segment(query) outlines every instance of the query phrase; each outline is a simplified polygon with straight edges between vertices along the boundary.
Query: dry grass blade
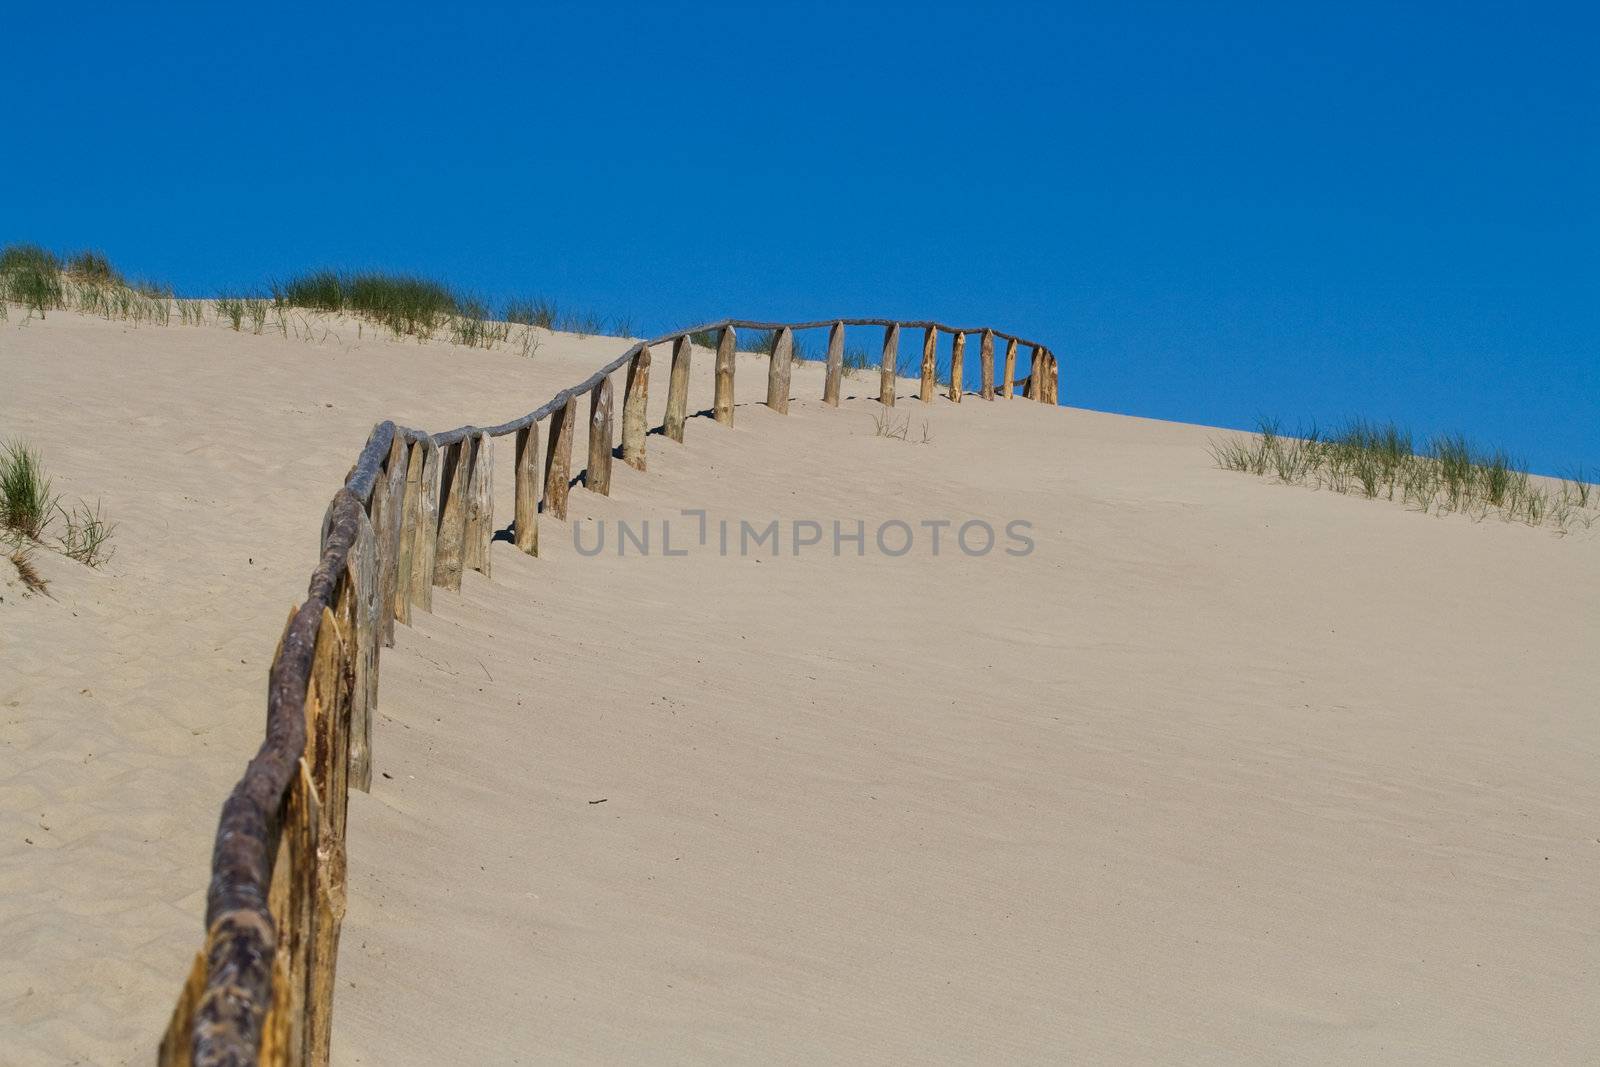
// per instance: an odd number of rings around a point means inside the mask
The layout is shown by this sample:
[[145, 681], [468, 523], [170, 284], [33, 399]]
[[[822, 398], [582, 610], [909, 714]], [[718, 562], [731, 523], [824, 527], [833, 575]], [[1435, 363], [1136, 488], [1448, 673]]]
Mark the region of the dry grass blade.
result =
[[31, 550], [23, 547], [9, 551], [9, 558], [25, 588], [31, 593], [40, 594], [47, 594], [49, 581], [41, 575], [33, 563]]
[[66, 508], [56, 505], [67, 529], [60, 539], [63, 553], [73, 559], [92, 567], [101, 567], [113, 557], [115, 551], [107, 545], [115, 530], [115, 524], [103, 518], [99, 501], [92, 507], [81, 501], [69, 512]]

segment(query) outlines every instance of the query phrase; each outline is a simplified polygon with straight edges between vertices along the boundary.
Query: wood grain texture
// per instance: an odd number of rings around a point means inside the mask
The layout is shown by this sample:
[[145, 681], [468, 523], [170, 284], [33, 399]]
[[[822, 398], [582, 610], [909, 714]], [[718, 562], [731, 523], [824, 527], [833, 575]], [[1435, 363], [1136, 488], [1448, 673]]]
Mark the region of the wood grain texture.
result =
[[536, 423], [516, 432], [514, 448], [514, 542], [517, 548], [532, 556], [538, 556], [538, 474], [537, 461], [539, 429]]
[[463, 560], [464, 568], [475, 570], [487, 577], [491, 575], [492, 563], [491, 548], [494, 531], [493, 514], [493, 440], [486, 434], [479, 434], [472, 441], [469, 482], [466, 500], [467, 510]]
[[898, 359], [899, 337], [900, 329], [898, 323], [886, 327], [880, 361], [880, 401], [884, 406], [893, 407], [896, 399], [896, 368]]
[[651, 356], [649, 348], [641, 346], [630, 362], [625, 383], [625, 392], [622, 422], [622, 458], [630, 467], [642, 471], [647, 469], [646, 449], [648, 436], [647, 408]]
[[823, 398], [825, 404], [835, 407], [839, 406], [843, 365], [845, 334], [845, 326], [841, 323], [836, 322], [830, 327], [827, 352]]
[[722, 329], [719, 335], [715, 366], [714, 404], [713, 411], [715, 421], [724, 425], [733, 426], [735, 399], [734, 393], [737, 337], [735, 328], [729, 326]]
[[453, 591], [459, 591], [462, 583], [466, 535], [467, 499], [470, 483], [471, 439], [454, 442], [446, 447], [442, 467], [441, 504], [436, 555], [434, 585]]
[[316, 948], [317, 895], [320, 861], [322, 807], [309, 762], [301, 758], [282, 810], [282, 829], [269, 897], [269, 909], [276, 927], [276, 950], [273, 962], [271, 1004], [262, 1030], [261, 1064], [309, 1064], [313, 1062], [312, 985]]
[[374, 531], [377, 536], [380, 600], [385, 607], [380, 617], [383, 647], [392, 647], [394, 643], [395, 605], [398, 586], [398, 562], [402, 528], [404, 488], [409, 450], [399, 435], [395, 435], [382, 477], [375, 489], [371, 512]]
[[317, 639], [306, 702], [306, 708], [311, 777], [321, 803], [318, 810], [315, 889], [310, 972], [308, 976], [306, 1023], [309, 1039], [308, 1062], [320, 1066], [329, 1063], [335, 971], [340, 930], [346, 909], [347, 857], [345, 839], [347, 815], [351, 693], [350, 650], [335, 613], [325, 608]]
[[1017, 340], [1013, 339], [1008, 339], [1006, 347], [1003, 366], [1001, 390], [1001, 395], [1008, 399], [1013, 396], [1014, 386], [1013, 380], [1016, 372]]
[[353, 786], [370, 792], [371, 768], [371, 724], [378, 693], [378, 653], [376, 627], [381, 609], [375, 538], [370, 522], [363, 513], [355, 541], [348, 555], [344, 587], [340, 594], [340, 609], [348, 613], [352, 646], [351, 667], [353, 674], [350, 733], [350, 778]]
[[345, 486], [364, 506], [368, 504], [373, 490], [391, 449], [394, 436], [398, 433], [398, 427], [391, 421], [387, 420], [376, 425], [370, 434], [355, 464], [347, 475]]
[[224, 805], [213, 848], [212, 877], [207, 896], [206, 988], [194, 1013], [190, 1056], [195, 1064], [255, 1063], [271, 998], [278, 938], [268, 902], [279, 835], [279, 817], [307, 741], [305, 708], [317, 632], [343, 574], [364, 507], [348, 488], [335, 493], [321, 559], [310, 580], [306, 602], [292, 612], [269, 671], [267, 729], [263, 743]]
[[685, 335], [673, 343], [668, 395], [664, 424], [664, 434], [670, 439], [682, 444], [684, 437], [684, 427], [687, 416], [688, 394], [692, 344]]
[[588, 457], [584, 480], [585, 488], [602, 495], [610, 495], [613, 449], [613, 390], [611, 379], [603, 379], [590, 393]]
[[962, 332], [958, 332], [953, 335], [950, 381], [948, 392], [948, 396], [950, 400], [957, 403], [961, 401], [963, 390], [962, 386], [964, 373], [964, 354], [966, 334]]
[[778, 332], [769, 364], [768, 386], [766, 403], [768, 407], [781, 414], [786, 414], [788, 410], [793, 354], [793, 330], [784, 326]]
[[569, 396], [566, 403], [553, 415], [546, 450], [544, 500], [546, 513], [557, 519], [567, 519], [571, 472], [571, 462], [576, 416], [576, 398]]
[[206, 968], [204, 952], [197, 952], [172, 1015], [158, 1047], [157, 1067], [192, 1067], [190, 1040], [196, 1010], [205, 987]]
[[992, 401], [995, 395], [994, 384], [994, 334], [992, 330], [985, 329], [980, 336], [980, 370], [981, 378], [980, 395], [983, 399]]
[[435, 569], [439, 517], [441, 473], [443, 450], [428, 438], [421, 438], [418, 443], [422, 446], [422, 463], [420, 513], [414, 534], [412, 594], [413, 604], [425, 611], [431, 611]]
[[422, 477], [425, 447], [420, 440], [403, 445], [408, 453], [401, 511], [401, 526], [396, 574], [397, 578], [394, 605], [396, 621], [409, 625], [412, 620], [411, 609], [413, 600], [412, 585], [414, 579], [416, 536], [421, 520]]
[[920, 398], [925, 405], [933, 402], [936, 390], [936, 361], [938, 330], [930, 326], [925, 329], [924, 333], [920, 374]]

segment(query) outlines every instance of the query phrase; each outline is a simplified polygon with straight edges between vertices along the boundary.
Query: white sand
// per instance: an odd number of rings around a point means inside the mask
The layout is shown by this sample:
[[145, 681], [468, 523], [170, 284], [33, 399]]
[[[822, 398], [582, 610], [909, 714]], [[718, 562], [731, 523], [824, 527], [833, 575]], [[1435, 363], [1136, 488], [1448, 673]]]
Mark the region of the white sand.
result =
[[[647, 474], [616, 464], [611, 500], [574, 490], [575, 518], [674, 521], [674, 545], [693, 540], [692, 506], [719, 520], [1032, 520], [1033, 555], [878, 557], [772, 554], [580, 558], [565, 524], [545, 520], [538, 561], [497, 542], [492, 582], [472, 573], [385, 656], [372, 795], [352, 799], [350, 896], [334, 1029], [338, 1064], [632, 1061], [1593, 1062], [1599, 1053], [1600, 727], [1600, 537], [1434, 516], [1214, 470], [1202, 429], [1010, 402], [902, 406], [930, 445], [875, 439], [870, 401], [796, 402], [786, 419], [758, 407], [764, 372], [742, 361], [736, 429], [692, 419], [685, 447], [653, 435]], [[198, 940], [216, 809], [260, 738], [265, 666], [289, 605], [304, 591], [324, 505], [377, 417], [438, 429], [519, 414], [621, 350], [616, 339], [555, 337], [534, 357], [372, 340], [344, 324], [323, 345], [184, 326], [137, 329], [64, 314], [0, 326], [0, 433], [36, 443], [68, 496], [98, 498], [119, 522], [117, 559], [102, 573], [42, 555], [54, 599], [0, 595], [0, 1063], [147, 1063]], [[510, 516], [510, 466], [499, 456], [497, 519]], [[709, 358], [700, 359], [691, 409], [709, 407]], [[797, 397], [821, 392], [813, 366], [795, 374]], [[665, 395], [666, 353], [657, 352], [654, 409]]]

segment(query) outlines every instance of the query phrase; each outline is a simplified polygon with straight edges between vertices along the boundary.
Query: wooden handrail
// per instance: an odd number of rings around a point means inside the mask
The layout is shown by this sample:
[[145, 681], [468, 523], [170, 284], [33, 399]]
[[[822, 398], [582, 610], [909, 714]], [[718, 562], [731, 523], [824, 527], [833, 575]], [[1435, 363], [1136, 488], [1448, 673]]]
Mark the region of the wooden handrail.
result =
[[[993, 339], [1007, 340], [1002, 397], [1021, 385], [1029, 398], [1055, 403], [1058, 389], [1056, 360], [1046, 346], [1002, 331], [878, 317], [782, 323], [725, 318], [639, 342], [583, 380], [517, 419], [487, 427], [468, 425], [433, 434], [383, 421], [374, 427], [326, 514], [320, 555], [303, 602], [292, 612], [269, 670], [265, 739], [223, 805], [214, 844], [206, 913], [206, 937], [159, 1049], [161, 1067], [327, 1063], [337, 937], [344, 910], [344, 811], [349, 786], [365, 790], [370, 780], [370, 723], [376, 706], [379, 650], [393, 641], [394, 621], [410, 622], [412, 606], [431, 611], [433, 585], [459, 589], [464, 568], [490, 575], [492, 439], [515, 433], [515, 545], [537, 556], [538, 422], [550, 417], [543, 477], [546, 514], [565, 518], [579, 398], [589, 398], [588, 490], [610, 493], [612, 442], [611, 373], [630, 366], [622, 419], [622, 456], [633, 467], [645, 469], [645, 408], [651, 347], [673, 345], [666, 437], [683, 441], [692, 335], [718, 331], [715, 419], [731, 425], [734, 333], [739, 329], [776, 330], [767, 404], [786, 413], [794, 330], [830, 329], [824, 403], [837, 407], [845, 326], [884, 327], [879, 402], [892, 406], [900, 330], [924, 330], [920, 400], [933, 401], [933, 356], [939, 331], [955, 337], [951, 400], [962, 397], [960, 354], [967, 334], [980, 335], [984, 399], [994, 399]], [[1013, 381], [1016, 348], [1024, 344], [1034, 352], [1027, 376]]]

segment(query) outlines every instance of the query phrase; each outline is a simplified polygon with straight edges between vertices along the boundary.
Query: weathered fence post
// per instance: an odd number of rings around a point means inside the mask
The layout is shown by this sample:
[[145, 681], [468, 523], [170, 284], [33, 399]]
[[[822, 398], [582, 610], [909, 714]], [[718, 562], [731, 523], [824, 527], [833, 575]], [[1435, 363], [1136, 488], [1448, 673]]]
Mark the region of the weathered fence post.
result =
[[[269, 890], [269, 910], [278, 929], [271, 987], [272, 1002], [262, 1025], [259, 1063], [266, 1065], [299, 1065], [312, 1063], [315, 1028], [312, 1018], [313, 975], [317, 964], [315, 935], [319, 909], [321, 830], [326, 821], [309, 759], [298, 759], [282, 810], [278, 847]], [[313, 738], [308, 734], [308, 750]]]
[[630, 360], [625, 381], [625, 395], [622, 422], [622, 459], [630, 466], [641, 471], [646, 470], [646, 460], [648, 385], [651, 357], [649, 347], [640, 344]]
[[470, 480], [466, 499], [467, 517], [463, 566], [478, 571], [488, 578], [491, 574], [491, 545], [493, 536], [492, 439], [486, 434], [474, 434], [471, 439]]
[[936, 354], [938, 331], [936, 327], [930, 326], [925, 328], [922, 353], [920, 392], [920, 398], [924, 404], [932, 404], [936, 387]]
[[845, 328], [843, 322], [834, 322], [830, 328], [826, 360], [825, 381], [823, 403], [835, 407], [839, 406], [843, 361]]
[[308, 1062], [316, 1067], [327, 1067], [330, 1054], [334, 981], [341, 925], [346, 909], [347, 854], [345, 840], [348, 793], [350, 695], [345, 667], [348, 648], [334, 613], [324, 607], [316, 641], [306, 699], [308, 725], [307, 752], [314, 756], [309, 763], [321, 802], [319, 814], [315, 908], [310, 933], [314, 940], [307, 998], [306, 1025], [309, 1039]]
[[692, 343], [686, 335], [674, 339], [667, 403], [663, 429], [665, 436], [682, 444], [684, 437], [684, 427], [687, 416], [687, 403]]
[[376, 706], [378, 657], [375, 629], [378, 570], [374, 530], [362, 512], [358, 519], [357, 534], [349, 552], [346, 565], [347, 605], [352, 625], [352, 660], [354, 683], [351, 704], [349, 774], [352, 784], [363, 791], [370, 792], [371, 770], [371, 719]]
[[1018, 345], [1017, 338], [1008, 338], [1003, 367], [1002, 396], [1009, 399], [1013, 396], [1014, 388], [1013, 380], [1015, 375], [1017, 347]]
[[407, 462], [401, 511], [401, 525], [397, 571], [397, 583], [393, 610], [397, 621], [409, 625], [412, 620], [412, 585], [414, 580], [416, 535], [420, 523], [421, 509], [423, 454], [424, 450], [421, 441], [406, 444]]
[[1024, 395], [1028, 400], [1041, 400], [1040, 387], [1042, 376], [1041, 367], [1043, 350], [1039, 345], [1033, 345], [1029, 371], [1024, 388]]
[[472, 440], [470, 435], [445, 446], [442, 472], [441, 503], [435, 566], [434, 584], [453, 591], [461, 590], [467, 532], [467, 497], [469, 492]]
[[1048, 354], [1046, 385], [1046, 401], [1052, 405], [1057, 405], [1059, 401], [1059, 366], [1053, 352]]
[[719, 423], [732, 426], [734, 416], [734, 387], [736, 340], [736, 329], [730, 325], [723, 328], [720, 332], [717, 349], [715, 367], [714, 420]]
[[538, 423], [534, 422], [516, 432], [514, 448], [514, 542], [517, 548], [530, 555], [538, 556], [537, 500], [538, 484], [537, 460], [538, 442]]
[[544, 499], [546, 512], [555, 518], [565, 520], [568, 513], [568, 498], [570, 487], [571, 458], [576, 414], [576, 398], [569, 393], [564, 404], [553, 413], [546, 449]]
[[885, 406], [893, 407], [896, 399], [896, 372], [900, 327], [897, 322], [886, 327], [881, 358], [880, 381], [880, 402]]
[[422, 440], [420, 512], [415, 532], [411, 593], [414, 605], [431, 612], [439, 524], [441, 469], [443, 451], [430, 437]]
[[604, 378], [591, 390], [589, 427], [588, 458], [584, 482], [585, 488], [603, 495], [609, 495], [611, 477], [613, 426], [613, 388], [609, 376]]
[[957, 403], [961, 401], [963, 389], [965, 336], [963, 332], [958, 331], [953, 334], [950, 380], [948, 393], [949, 399]]
[[982, 377], [980, 396], [986, 400], [993, 400], [995, 395], [994, 388], [994, 330], [985, 328], [981, 334], [980, 349], [980, 370]]
[[793, 350], [793, 331], [786, 326], [780, 329], [774, 343], [769, 366], [767, 406], [781, 414], [787, 414], [790, 388]]
[[375, 500], [382, 494], [382, 523], [374, 523], [378, 546], [382, 638], [384, 647], [393, 647], [398, 584], [398, 573], [408, 452], [403, 436], [397, 429], [392, 440], [384, 481], [374, 487]]

